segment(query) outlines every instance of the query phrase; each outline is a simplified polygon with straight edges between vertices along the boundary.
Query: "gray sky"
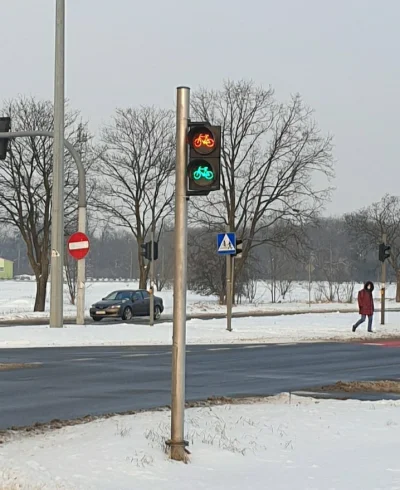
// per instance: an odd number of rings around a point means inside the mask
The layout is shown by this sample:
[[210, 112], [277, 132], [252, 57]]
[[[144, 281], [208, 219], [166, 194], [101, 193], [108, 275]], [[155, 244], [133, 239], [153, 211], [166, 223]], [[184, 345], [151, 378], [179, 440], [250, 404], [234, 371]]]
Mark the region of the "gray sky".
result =
[[[122, 107], [145, 104], [173, 107], [176, 86], [219, 88], [224, 79], [251, 79], [266, 86], [272, 84], [280, 101], [299, 91], [306, 103], [316, 110], [316, 118], [321, 129], [335, 135], [336, 191], [327, 210], [331, 215], [350, 211], [380, 199], [384, 193], [400, 194], [399, 121], [400, 57], [399, 0], [273, 0], [218, 0], [197, 2], [193, 0], [154, 0], [146, 2], [131, 0], [67, 0], [67, 33], [66, 94], [74, 108], [80, 109], [94, 129], [112, 114], [116, 106]], [[0, 99], [26, 94], [53, 99], [54, 0], [8, 0], [2, 7], [1, 37], [6, 50], [1, 57]]]

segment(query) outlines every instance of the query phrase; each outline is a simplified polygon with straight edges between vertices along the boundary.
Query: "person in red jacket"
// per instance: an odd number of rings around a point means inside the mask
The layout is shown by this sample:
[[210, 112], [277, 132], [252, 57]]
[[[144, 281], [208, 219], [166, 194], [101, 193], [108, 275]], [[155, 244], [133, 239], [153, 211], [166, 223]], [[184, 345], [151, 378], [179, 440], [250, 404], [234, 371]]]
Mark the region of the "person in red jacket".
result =
[[374, 302], [372, 292], [373, 294], [374, 286], [371, 281], [367, 281], [365, 284], [363, 289], [359, 291], [358, 295], [358, 299], [359, 311], [361, 318], [357, 323], [353, 325], [352, 330], [354, 333], [358, 326], [365, 322], [367, 315], [368, 317], [368, 332], [372, 332], [372, 326], [374, 310]]

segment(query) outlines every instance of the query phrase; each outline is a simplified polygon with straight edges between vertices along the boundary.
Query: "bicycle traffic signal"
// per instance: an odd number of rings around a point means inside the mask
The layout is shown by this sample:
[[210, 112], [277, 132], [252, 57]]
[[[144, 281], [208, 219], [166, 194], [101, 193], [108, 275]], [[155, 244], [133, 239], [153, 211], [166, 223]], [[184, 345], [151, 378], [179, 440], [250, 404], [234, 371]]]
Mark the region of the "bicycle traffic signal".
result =
[[209, 193], [220, 189], [220, 164], [221, 142], [221, 126], [213, 126], [207, 123], [189, 123], [188, 143], [190, 147], [189, 154], [189, 162], [187, 172], [188, 183], [187, 186], [187, 195], [208, 195]]
[[391, 247], [385, 244], [386, 243], [381, 243], [379, 246], [379, 261], [383, 262], [390, 257], [391, 253]]
[[[9, 142], [9, 138], [0, 138], [0, 160], [5, 160], [6, 158], [7, 151]], [[11, 127], [11, 118], [9, 117], [0, 117], [0, 132], [9, 132]]]
[[[150, 241], [145, 243], [140, 246], [143, 250], [141, 253], [141, 255], [151, 262], [152, 258], [152, 242]], [[154, 242], [154, 260], [158, 260], [158, 242]]]

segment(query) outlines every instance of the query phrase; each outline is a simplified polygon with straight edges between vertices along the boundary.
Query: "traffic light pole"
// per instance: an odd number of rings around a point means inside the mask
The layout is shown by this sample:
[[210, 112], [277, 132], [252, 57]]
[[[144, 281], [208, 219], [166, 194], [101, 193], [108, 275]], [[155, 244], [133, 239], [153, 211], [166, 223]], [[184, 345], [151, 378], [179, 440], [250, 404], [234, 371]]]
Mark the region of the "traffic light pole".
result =
[[[385, 304], [386, 282], [386, 261], [385, 259], [382, 263], [381, 268], [381, 325], [385, 325]], [[387, 236], [388, 235], [384, 234], [382, 236], [382, 243], [386, 244]]]
[[187, 453], [185, 449], [187, 444], [184, 439], [185, 386], [186, 340], [186, 306], [187, 284], [187, 174], [188, 148], [187, 139], [190, 102], [190, 89], [186, 87], [177, 87], [176, 138], [175, 207], [175, 231], [174, 235], [175, 245], [175, 259], [173, 297], [173, 333], [172, 356], [171, 419], [171, 440], [166, 442], [170, 449], [170, 457], [174, 460], [187, 462]]
[[64, 118], [65, 80], [65, 0], [56, 0], [55, 52], [54, 102], [54, 134], [53, 157], [53, 177], [51, 239], [51, 272], [50, 311], [50, 327], [63, 328], [63, 299], [64, 269], [64, 128], [65, 122]]
[[[226, 258], [226, 295], [227, 317], [227, 330], [232, 332], [232, 293], [233, 287], [232, 289], [233, 281], [233, 259], [232, 255], [227, 255]], [[230, 230], [229, 224], [226, 229], [229, 234]]]
[[154, 241], [155, 237], [154, 220], [154, 215], [153, 217], [152, 223], [151, 238], [151, 250], [150, 273], [150, 318], [149, 325], [152, 326], [154, 325], [154, 262], [155, 264], [154, 255]]

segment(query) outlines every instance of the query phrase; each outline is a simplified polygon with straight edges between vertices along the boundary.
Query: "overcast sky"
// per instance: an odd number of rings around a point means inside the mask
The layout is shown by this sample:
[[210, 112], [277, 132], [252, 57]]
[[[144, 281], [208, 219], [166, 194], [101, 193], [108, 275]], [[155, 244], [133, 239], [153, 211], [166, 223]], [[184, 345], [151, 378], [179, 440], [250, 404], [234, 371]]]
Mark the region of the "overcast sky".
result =
[[[219, 88], [223, 80], [247, 78], [275, 89], [278, 98], [283, 101], [292, 93], [300, 92], [307, 104], [316, 110], [315, 116], [322, 130], [335, 136], [336, 190], [327, 211], [331, 215], [350, 211], [380, 199], [384, 193], [400, 194], [399, 118], [400, 66], [400, 0], [394, 0], [212, 0], [154, 0], [150, 1], [122, 0], [66, 0], [67, 8], [66, 94], [74, 108], [80, 109], [95, 129], [112, 114], [115, 108], [145, 104], [174, 107], [175, 86]], [[4, 49], [1, 57], [0, 98], [4, 99], [24, 94], [53, 99], [54, 37], [55, 0], [9, 0], [1, 6], [1, 37]]]

